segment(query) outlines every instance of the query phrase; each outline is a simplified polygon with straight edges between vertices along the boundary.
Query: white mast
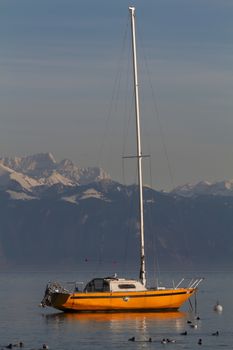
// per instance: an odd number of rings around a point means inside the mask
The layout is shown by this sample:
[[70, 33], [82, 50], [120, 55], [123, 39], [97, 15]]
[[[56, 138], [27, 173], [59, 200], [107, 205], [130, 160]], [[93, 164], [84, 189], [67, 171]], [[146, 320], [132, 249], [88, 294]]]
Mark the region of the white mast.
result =
[[137, 62], [136, 49], [135, 26], [135, 7], [129, 7], [129, 10], [131, 18], [132, 45], [133, 62], [134, 80], [134, 84], [135, 106], [136, 126], [137, 146], [137, 158], [138, 174], [139, 196], [139, 201], [140, 223], [140, 232], [141, 254], [141, 258], [140, 273], [139, 277], [144, 287], [146, 284], [145, 258], [144, 245], [144, 223], [143, 200], [142, 176], [142, 157], [143, 159], [141, 148], [141, 138], [140, 121], [139, 100], [138, 83]]

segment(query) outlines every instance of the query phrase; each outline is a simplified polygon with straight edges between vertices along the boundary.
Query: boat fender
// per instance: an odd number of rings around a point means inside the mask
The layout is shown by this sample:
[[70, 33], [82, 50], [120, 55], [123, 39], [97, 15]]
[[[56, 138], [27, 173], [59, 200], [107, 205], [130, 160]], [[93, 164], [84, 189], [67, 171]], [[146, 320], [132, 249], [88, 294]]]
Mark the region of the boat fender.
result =
[[223, 306], [219, 304], [218, 300], [216, 304], [214, 307], [214, 311], [219, 312], [217, 313], [221, 313], [223, 310]]

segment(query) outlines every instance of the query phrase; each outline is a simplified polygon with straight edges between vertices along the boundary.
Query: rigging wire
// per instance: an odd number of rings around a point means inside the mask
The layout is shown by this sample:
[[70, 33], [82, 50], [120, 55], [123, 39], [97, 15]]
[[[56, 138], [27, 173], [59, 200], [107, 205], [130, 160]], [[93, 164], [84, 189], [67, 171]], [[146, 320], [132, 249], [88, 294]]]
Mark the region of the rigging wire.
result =
[[128, 140], [129, 130], [130, 125], [132, 118], [133, 101], [133, 97], [132, 95], [131, 101], [131, 105], [130, 109], [128, 113], [128, 116], [125, 128], [124, 129], [125, 131], [123, 136], [122, 149], [122, 168], [123, 174], [122, 172], [123, 181], [124, 185], [126, 185], [126, 181], [125, 172], [124, 163], [126, 155], [126, 141]]
[[[155, 115], [158, 124], [161, 141], [162, 146], [166, 161], [168, 170], [169, 178], [171, 185], [172, 188], [175, 188], [175, 183], [174, 176], [169, 156], [169, 153], [168, 148], [166, 143], [166, 139], [159, 111], [158, 106], [156, 95], [151, 79], [151, 73], [149, 69], [149, 66], [146, 54], [145, 53], [145, 47], [139, 33], [139, 41], [141, 44], [142, 51], [145, 64], [145, 69], [148, 80], [151, 93], [152, 100], [152, 104], [154, 111], [153, 115]], [[185, 227], [182, 212], [181, 214], [181, 209], [178, 204], [177, 213], [178, 220], [179, 222], [180, 230], [183, 234], [184, 244], [185, 242], [185, 248], [187, 252], [187, 254], [190, 250], [188, 242], [187, 236], [185, 233]], [[158, 270], [158, 256], [159, 255], [155, 254], [157, 261], [155, 264]], [[150, 168], [150, 173], [151, 185], [152, 187], [152, 173]], [[150, 140], [149, 136], [148, 139]]]
[[[155, 280], [156, 281], [158, 281], [160, 277], [160, 267], [158, 254], [157, 249], [156, 239], [157, 235], [155, 231], [151, 228], [155, 226], [152, 212], [153, 200], [153, 196], [150, 204], [144, 206], [148, 209], [146, 211], [147, 218], [146, 222], [149, 224], [144, 228], [148, 231], [150, 231], [146, 235], [146, 237], [150, 237], [152, 241], [150, 247], [153, 251], [154, 249], [154, 254], [152, 254], [152, 269]], [[142, 131], [146, 135], [145, 140], [147, 141], [147, 145], [146, 145], [148, 149], [147, 153], [151, 156], [148, 157], [149, 159], [149, 184], [150, 188], [153, 188], [153, 179], [152, 172], [151, 157], [152, 152], [151, 151], [150, 134], [147, 128], [142, 124]], [[138, 37], [139, 39], [139, 49], [144, 47], [143, 46], [140, 34], [140, 29], [139, 31]], [[140, 95], [141, 99], [141, 105], [142, 107], [145, 103], [143, 99], [144, 95], [142, 94]], [[144, 62], [146, 62], [145, 55], [145, 53], [144, 56]], [[147, 265], [149, 262], [149, 267], [150, 265], [149, 260], [148, 262], [147, 260]], [[150, 240], [145, 240], [146, 243]], [[147, 69], [147, 74], [149, 77], [148, 71]], [[149, 249], [149, 245], [148, 243], [148, 248], [146, 249]], [[147, 271], [149, 272], [149, 270], [147, 267]], [[158, 285], [158, 282], [156, 282], [156, 285]], [[146, 205], [146, 201], [144, 198], [145, 203]], [[144, 190], [145, 192], [145, 188], [144, 186]], [[145, 126], [147, 125], [146, 123]], [[143, 52], [144, 53], [144, 49]]]
[[108, 133], [109, 123], [112, 116], [112, 113], [115, 108], [115, 110], [117, 109], [116, 102], [119, 98], [119, 87], [121, 79], [120, 69], [121, 65], [121, 62], [123, 58], [123, 52], [125, 51], [127, 36], [129, 24], [129, 19], [127, 15], [127, 20], [123, 38], [123, 41], [120, 55], [118, 60], [117, 69], [113, 86], [113, 89], [110, 102], [104, 124], [105, 126], [103, 135], [100, 138], [102, 141], [98, 150], [97, 163], [98, 164], [100, 165], [103, 158], [106, 140], [106, 136]]
[[[159, 287], [159, 281], [161, 273], [157, 247], [156, 240], [157, 234], [156, 236], [156, 231], [155, 229], [155, 234], [152, 233], [152, 246], [154, 249], [155, 255], [154, 253], [153, 269], [153, 273], [155, 277], [156, 285], [156, 287]], [[153, 218], [152, 211], [152, 210], [149, 205], [148, 216], [150, 221], [148, 226], [150, 227], [154, 227], [156, 225], [152, 225], [153, 221], [152, 216]], [[149, 165], [150, 181], [151, 189], [152, 187], [152, 171], [151, 160], [151, 156], [149, 159]], [[153, 198], [152, 200], [151, 207], [153, 204]]]
[[174, 175], [172, 169], [171, 163], [170, 161], [168, 148], [166, 143], [166, 139], [159, 111], [158, 106], [157, 99], [154, 87], [153, 86], [151, 78], [151, 73], [149, 69], [148, 59], [147, 58], [145, 50], [145, 46], [144, 46], [142, 38], [139, 35], [139, 38], [142, 44], [142, 51], [145, 64], [145, 72], [147, 76], [151, 93], [151, 96], [153, 104], [154, 114], [156, 117], [158, 123], [160, 138], [161, 136], [161, 142], [165, 157], [167, 164], [168, 171], [169, 175], [169, 179], [172, 187], [173, 189], [175, 186]]
[[[127, 15], [127, 21], [126, 26], [124, 32], [123, 41], [121, 49], [120, 56], [118, 60], [116, 76], [115, 76], [111, 98], [104, 124], [104, 128], [103, 137], [101, 137], [101, 143], [98, 151], [97, 164], [100, 165], [101, 161], [104, 157], [106, 146], [107, 137], [109, 134], [109, 124], [114, 114], [116, 114], [118, 110], [118, 106], [120, 99], [120, 93], [123, 83], [123, 78], [125, 78], [123, 90], [127, 92], [124, 94], [123, 111], [123, 115], [127, 116], [127, 125], [123, 129], [122, 156], [122, 171], [123, 183], [125, 186], [126, 191], [132, 191], [132, 189], [128, 189], [126, 185], [125, 169], [123, 156], [125, 155], [126, 151], [130, 124], [132, 117], [133, 96], [129, 97], [131, 88], [130, 83], [130, 76], [129, 72], [131, 67], [130, 63], [131, 63], [130, 57], [131, 45], [128, 45], [129, 35], [129, 29], [130, 19]], [[124, 257], [123, 259], [126, 265], [127, 255], [129, 248], [129, 240], [130, 232], [125, 235], [126, 242], [125, 246]], [[133, 215], [135, 203], [131, 199], [129, 196], [126, 197], [129, 198], [128, 204], [128, 208], [127, 212], [131, 213], [131, 217], [133, 218]], [[128, 47], [126, 74], [122, 75], [122, 61], [123, 61], [125, 52], [127, 52]], [[100, 246], [98, 263], [96, 267], [104, 262], [103, 257], [103, 250]], [[132, 232], [132, 225], [130, 225], [131, 220], [129, 215], [129, 223], [127, 226], [127, 230]], [[134, 184], [135, 182], [137, 173], [135, 169], [135, 177]], [[130, 109], [129, 106], [129, 100], [131, 100]], [[103, 237], [101, 237], [101, 241], [103, 241]]]

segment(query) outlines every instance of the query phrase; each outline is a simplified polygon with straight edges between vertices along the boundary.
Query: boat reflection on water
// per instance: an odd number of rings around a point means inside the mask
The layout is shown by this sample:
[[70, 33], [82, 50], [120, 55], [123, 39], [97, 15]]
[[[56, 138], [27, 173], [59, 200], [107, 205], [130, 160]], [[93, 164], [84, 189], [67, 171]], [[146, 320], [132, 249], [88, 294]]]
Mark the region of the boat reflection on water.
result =
[[187, 314], [184, 312], [175, 311], [173, 312], [167, 312], [161, 313], [163, 312], [153, 313], [59, 313], [47, 315], [47, 317], [62, 317], [68, 321], [72, 321], [86, 322], [92, 320], [97, 322], [120, 321], [125, 321], [135, 319], [143, 319], [145, 318], [149, 320], [160, 321], [165, 321], [173, 319], [180, 319], [185, 318]]
[[90, 323], [98, 323], [108, 325], [109, 328], [115, 329], [124, 328], [127, 324], [132, 326], [132, 328], [143, 329], [145, 330], [147, 327], [153, 325], [153, 327], [158, 326], [158, 324], [160, 328], [166, 327], [170, 325], [174, 330], [178, 331], [183, 330], [184, 325], [188, 316], [187, 312], [176, 311], [172, 312], [144, 313], [59, 313], [47, 314], [45, 315], [47, 323], [54, 323], [58, 325], [63, 323], [75, 325], [76, 323], [84, 325]]

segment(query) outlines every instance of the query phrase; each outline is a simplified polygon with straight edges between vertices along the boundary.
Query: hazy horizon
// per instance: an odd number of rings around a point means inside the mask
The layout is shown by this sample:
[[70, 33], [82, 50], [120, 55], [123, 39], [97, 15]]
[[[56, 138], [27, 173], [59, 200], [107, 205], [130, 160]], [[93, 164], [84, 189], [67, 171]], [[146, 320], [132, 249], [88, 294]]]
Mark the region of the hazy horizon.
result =
[[[117, 108], [111, 107], [115, 114], [108, 114], [116, 80], [123, 41], [128, 21], [128, 3], [122, 0], [115, 3], [104, 0], [98, 1], [98, 5], [90, 1], [56, 0], [38, 2], [9, 0], [0, 3], [1, 44], [0, 69], [1, 73], [0, 92], [1, 113], [0, 120], [0, 156], [23, 156], [43, 152], [51, 152], [58, 161], [68, 157], [81, 167], [100, 166], [109, 173], [113, 179], [122, 182], [122, 149], [132, 154], [132, 147], [124, 144], [131, 134], [126, 133], [127, 121], [123, 121], [125, 99], [124, 92], [118, 95]], [[133, 2], [136, 7], [139, 59], [139, 79], [141, 92], [141, 106], [144, 153], [151, 153], [151, 164], [145, 159], [145, 182], [149, 183], [152, 176], [153, 188], [166, 190], [178, 185], [203, 180], [215, 181], [233, 178], [233, 122], [232, 113], [233, 67], [232, 24], [233, 4], [226, 0], [163, 0], [142, 2], [137, 0]], [[130, 159], [125, 166], [125, 175], [134, 178], [135, 167]], [[143, 85], [148, 74], [154, 90]], [[146, 63], [141, 62], [146, 55]]]

